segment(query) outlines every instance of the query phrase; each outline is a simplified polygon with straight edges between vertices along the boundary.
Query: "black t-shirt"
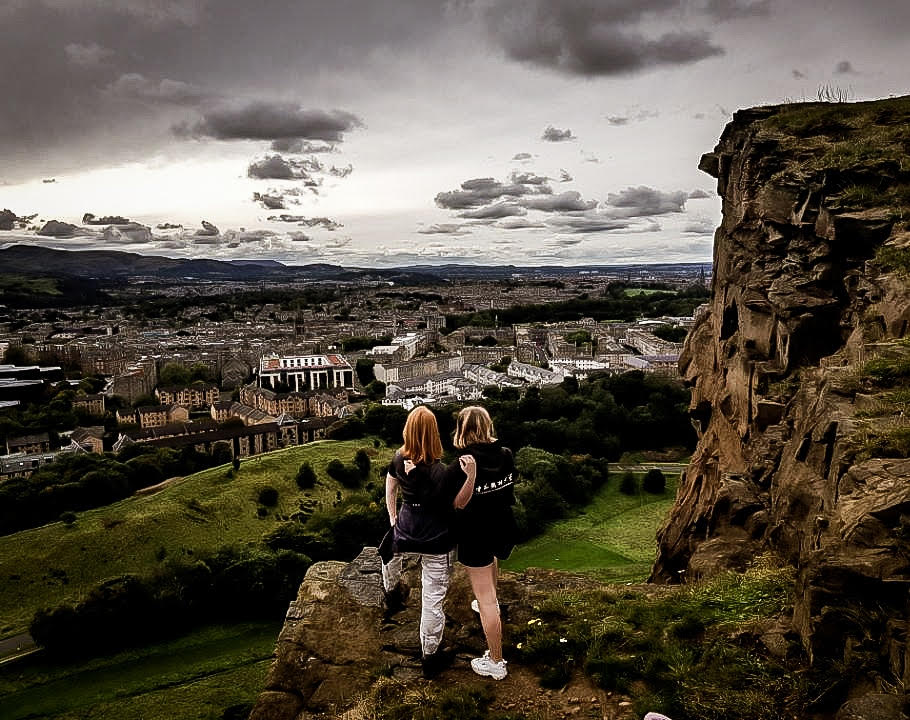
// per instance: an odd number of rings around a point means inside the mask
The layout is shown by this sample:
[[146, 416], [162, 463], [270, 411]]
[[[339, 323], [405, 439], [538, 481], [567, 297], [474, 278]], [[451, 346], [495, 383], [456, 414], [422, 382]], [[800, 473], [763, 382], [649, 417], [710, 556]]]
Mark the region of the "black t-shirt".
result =
[[448, 467], [437, 461], [431, 464], [420, 463], [409, 474], [405, 472], [404, 464], [405, 458], [398, 451], [389, 466], [388, 473], [397, 479], [403, 501], [395, 528], [395, 552], [419, 552], [437, 554], [448, 552], [455, 545], [453, 501], [465, 478], [465, 474], [460, 468], [457, 461]]

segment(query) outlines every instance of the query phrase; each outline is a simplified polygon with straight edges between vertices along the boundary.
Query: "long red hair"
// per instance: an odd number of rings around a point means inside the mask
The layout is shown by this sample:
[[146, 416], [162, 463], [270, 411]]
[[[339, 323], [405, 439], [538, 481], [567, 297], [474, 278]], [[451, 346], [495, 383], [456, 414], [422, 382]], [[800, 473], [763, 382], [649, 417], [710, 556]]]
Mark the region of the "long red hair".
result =
[[401, 449], [402, 455], [416, 464], [425, 463], [429, 464], [442, 458], [443, 452], [436, 417], [430, 409], [425, 406], [418, 406], [409, 413], [403, 431], [403, 437], [404, 443]]

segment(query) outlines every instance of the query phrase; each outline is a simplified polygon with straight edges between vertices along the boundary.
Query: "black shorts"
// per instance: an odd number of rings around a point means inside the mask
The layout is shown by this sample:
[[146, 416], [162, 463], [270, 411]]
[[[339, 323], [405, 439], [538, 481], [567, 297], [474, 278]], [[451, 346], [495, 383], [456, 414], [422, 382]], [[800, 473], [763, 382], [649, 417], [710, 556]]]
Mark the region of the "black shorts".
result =
[[460, 540], [458, 545], [457, 556], [459, 562], [468, 567], [479, 568], [491, 565], [495, 558], [501, 560], [507, 559], [515, 546], [514, 540], [502, 538], [492, 540], [488, 537], [469, 538]]

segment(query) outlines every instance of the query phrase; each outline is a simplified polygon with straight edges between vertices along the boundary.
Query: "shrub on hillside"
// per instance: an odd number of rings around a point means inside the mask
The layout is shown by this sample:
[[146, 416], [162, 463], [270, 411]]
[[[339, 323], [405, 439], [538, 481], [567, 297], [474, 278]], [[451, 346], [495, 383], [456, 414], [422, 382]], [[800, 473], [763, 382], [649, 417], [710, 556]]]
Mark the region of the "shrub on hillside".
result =
[[664, 493], [666, 486], [666, 479], [663, 472], [659, 469], [653, 468], [648, 471], [643, 480], [642, 485], [642, 489], [646, 492], [654, 494], [660, 494]]
[[635, 495], [638, 491], [638, 481], [634, 473], [627, 471], [623, 476], [619, 488], [620, 492], [627, 495]]
[[276, 488], [269, 486], [264, 486], [259, 489], [257, 498], [259, 503], [268, 507], [272, 507], [277, 506], [279, 494]]
[[309, 462], [303, 462], [300, 467], [295, 478], [297, 486], [301, 489], [310, 489], [314, 487], [317, 479], [314, 469]]
[[365, 449], [360, 448], [356, 453], [354, 459], [354, 464], [360, 472], [361, 477], [366, 478], [369, 474], [371, 466], [371, 460]]
[[335, 458], [326, 465], [326, 473], [331, 477], [347, 488], [355, 488], [360, 486], [363, 478], [359, 470], [356, 466], [345, 465], [341, 460]]

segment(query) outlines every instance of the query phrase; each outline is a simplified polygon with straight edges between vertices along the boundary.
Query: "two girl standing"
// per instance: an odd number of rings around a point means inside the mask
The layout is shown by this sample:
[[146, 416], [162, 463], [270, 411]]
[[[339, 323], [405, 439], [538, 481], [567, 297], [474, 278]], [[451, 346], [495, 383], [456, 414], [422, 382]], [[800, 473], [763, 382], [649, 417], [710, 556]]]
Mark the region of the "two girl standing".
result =
[[[466, 567], [475, 597], [472, 607], [479, 612], [488, 647], [484, 656], [471, 660], [472, 669], [478, 674], [500, 680], [507, 675], [506, 662], [502, 656], [502, 628], [497, 595], [498, 561], [507, 558], [515, 544], [515, 524], [512, 512], [514, 461], [511, 451], [501, 446], [493, 434], [493, 425], [487, 410], [478, 406], [464, 408], [458, 415], [454, 442], [457, 458], [448, 466], [441, 463], [442, 450], [436, 418], [428, 408], [420, 405], [409, 414], [403, 433], [404, 443], [390, 464], [386, 478], [386, 502], [393, 531], [395, 557], [381, 568], [385, 593], [394, 592], [401, 574], [401, 552], [420, 555], [422, 578], [422, 595], [420, 637], [425, 675], [435, 674], [444, 662], [439, 650], [445, 623], [443, 604], [448, 587], [451, 568], [451, 551], [457, 545], [458, 560]], [[402, 496], [401, 510], [397, 502], [399, 491]]]

